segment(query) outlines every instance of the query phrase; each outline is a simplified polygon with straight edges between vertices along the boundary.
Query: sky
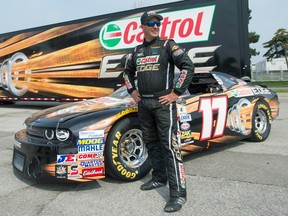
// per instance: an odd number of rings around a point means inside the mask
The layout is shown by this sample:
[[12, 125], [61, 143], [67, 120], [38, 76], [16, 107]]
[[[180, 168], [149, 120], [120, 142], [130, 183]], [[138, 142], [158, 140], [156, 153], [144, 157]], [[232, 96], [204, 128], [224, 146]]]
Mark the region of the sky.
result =
[[[0, 8], [0, 34], [30, 28], [51, 24], [79, 19], [116, 12], [163, 3], [175, 2], [175, 0], [107, 0], [103, 1], [95, 0], [15, 0], [12, 1], [7, 0], [1, 1]], [[288, 31], [288, 15], [287, 11], [288, 5], [288, 0], [249, 0], [249, 7], [252, 11], [251, 15], [252, 17], [249, 24], [249, 32], [253, 31], [260, 35], [259, 43], [251, 44], [251, 48], [256, 48], [261, 54], [252, 58], [250, 62], [255, 63], [264, 59], [263, 55], [268, 49], [263, 48], [263, 44], [271, 39], [279, 28], [284, 28]]]

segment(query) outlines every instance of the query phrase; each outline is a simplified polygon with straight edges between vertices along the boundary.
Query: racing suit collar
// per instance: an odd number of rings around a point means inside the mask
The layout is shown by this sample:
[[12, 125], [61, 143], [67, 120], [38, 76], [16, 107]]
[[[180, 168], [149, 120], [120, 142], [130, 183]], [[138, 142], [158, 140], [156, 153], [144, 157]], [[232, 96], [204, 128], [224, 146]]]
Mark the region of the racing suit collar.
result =
[[147, 47], [148, 46], [155, 43], [159, 38], [160, 37], [156, 37], [156, 38], [149, 42], [148, 42], [144, 39], [143, 45]]

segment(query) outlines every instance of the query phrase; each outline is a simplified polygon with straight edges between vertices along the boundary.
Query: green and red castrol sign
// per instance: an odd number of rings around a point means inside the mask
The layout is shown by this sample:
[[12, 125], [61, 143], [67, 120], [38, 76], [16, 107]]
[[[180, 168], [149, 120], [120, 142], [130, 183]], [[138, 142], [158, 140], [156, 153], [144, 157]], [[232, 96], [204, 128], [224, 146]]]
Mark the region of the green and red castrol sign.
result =
[[[210, 6], [187, 9], [163, 13], [158, 13], [163, 16], [162, 24], [160, 28], [160, 37], [174, 39], [178, 43], [187, 43], [205, 41], [209, 40], [210, 31], [214, 15], [215, 5]], [[127, 49], [132, 48], [142, 43], [144, 39], [142, 31], [140, 27], [140, 17], [134, 17], [126, 19], [118, 20], [107, 23], [101, 28], [99, 37], [101, 44], [105, 49], [110, 50], [116, 50]]]

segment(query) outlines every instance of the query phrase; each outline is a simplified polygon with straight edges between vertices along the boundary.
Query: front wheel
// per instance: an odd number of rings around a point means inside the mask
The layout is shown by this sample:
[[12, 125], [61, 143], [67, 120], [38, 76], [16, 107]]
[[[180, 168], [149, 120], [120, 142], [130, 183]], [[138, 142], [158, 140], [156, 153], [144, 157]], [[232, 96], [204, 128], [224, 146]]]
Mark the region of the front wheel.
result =
[[252, 135], [250, 139], [253, 141], [258, 142], [259, 142], [263, 141], [267, 139], [270, 133], [272, 120], [271, 111], [269, 105], [266, 101], [257, 101], [254, 107], [252, 119]]
[[106, 170], [107, 174], [116, 179], [126, 181], [135, 181], [145, 176], [149, 172], [151, 168], [150, 163], [148, 160], [148, 153], [144, 143], [142, 139], [142, 133], [140, 129], [139, 121], [137, 117], [128, 117], [116, 123], [110, 131], [105, 145], [105, 160]]

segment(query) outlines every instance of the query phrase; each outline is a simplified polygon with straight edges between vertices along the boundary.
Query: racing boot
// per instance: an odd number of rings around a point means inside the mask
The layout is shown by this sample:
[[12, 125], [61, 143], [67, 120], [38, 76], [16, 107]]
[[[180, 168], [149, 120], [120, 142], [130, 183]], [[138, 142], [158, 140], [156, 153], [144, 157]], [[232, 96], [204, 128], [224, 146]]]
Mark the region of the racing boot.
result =
[[187, 200], [187, 198], [185, 197], [171, 197], [169, 201], [167, 203], [164, 209], [165, 212], [176, 212], [180, 210], [181, 210], [181, 209], [183, 205]]
[[165, 183], [156, 181], [153, 181], [152, 179], [147, 182], [141, 185], [140, 189], [143, 190], [150, 190], [165, 186], [166, 185], [166, 181]]

